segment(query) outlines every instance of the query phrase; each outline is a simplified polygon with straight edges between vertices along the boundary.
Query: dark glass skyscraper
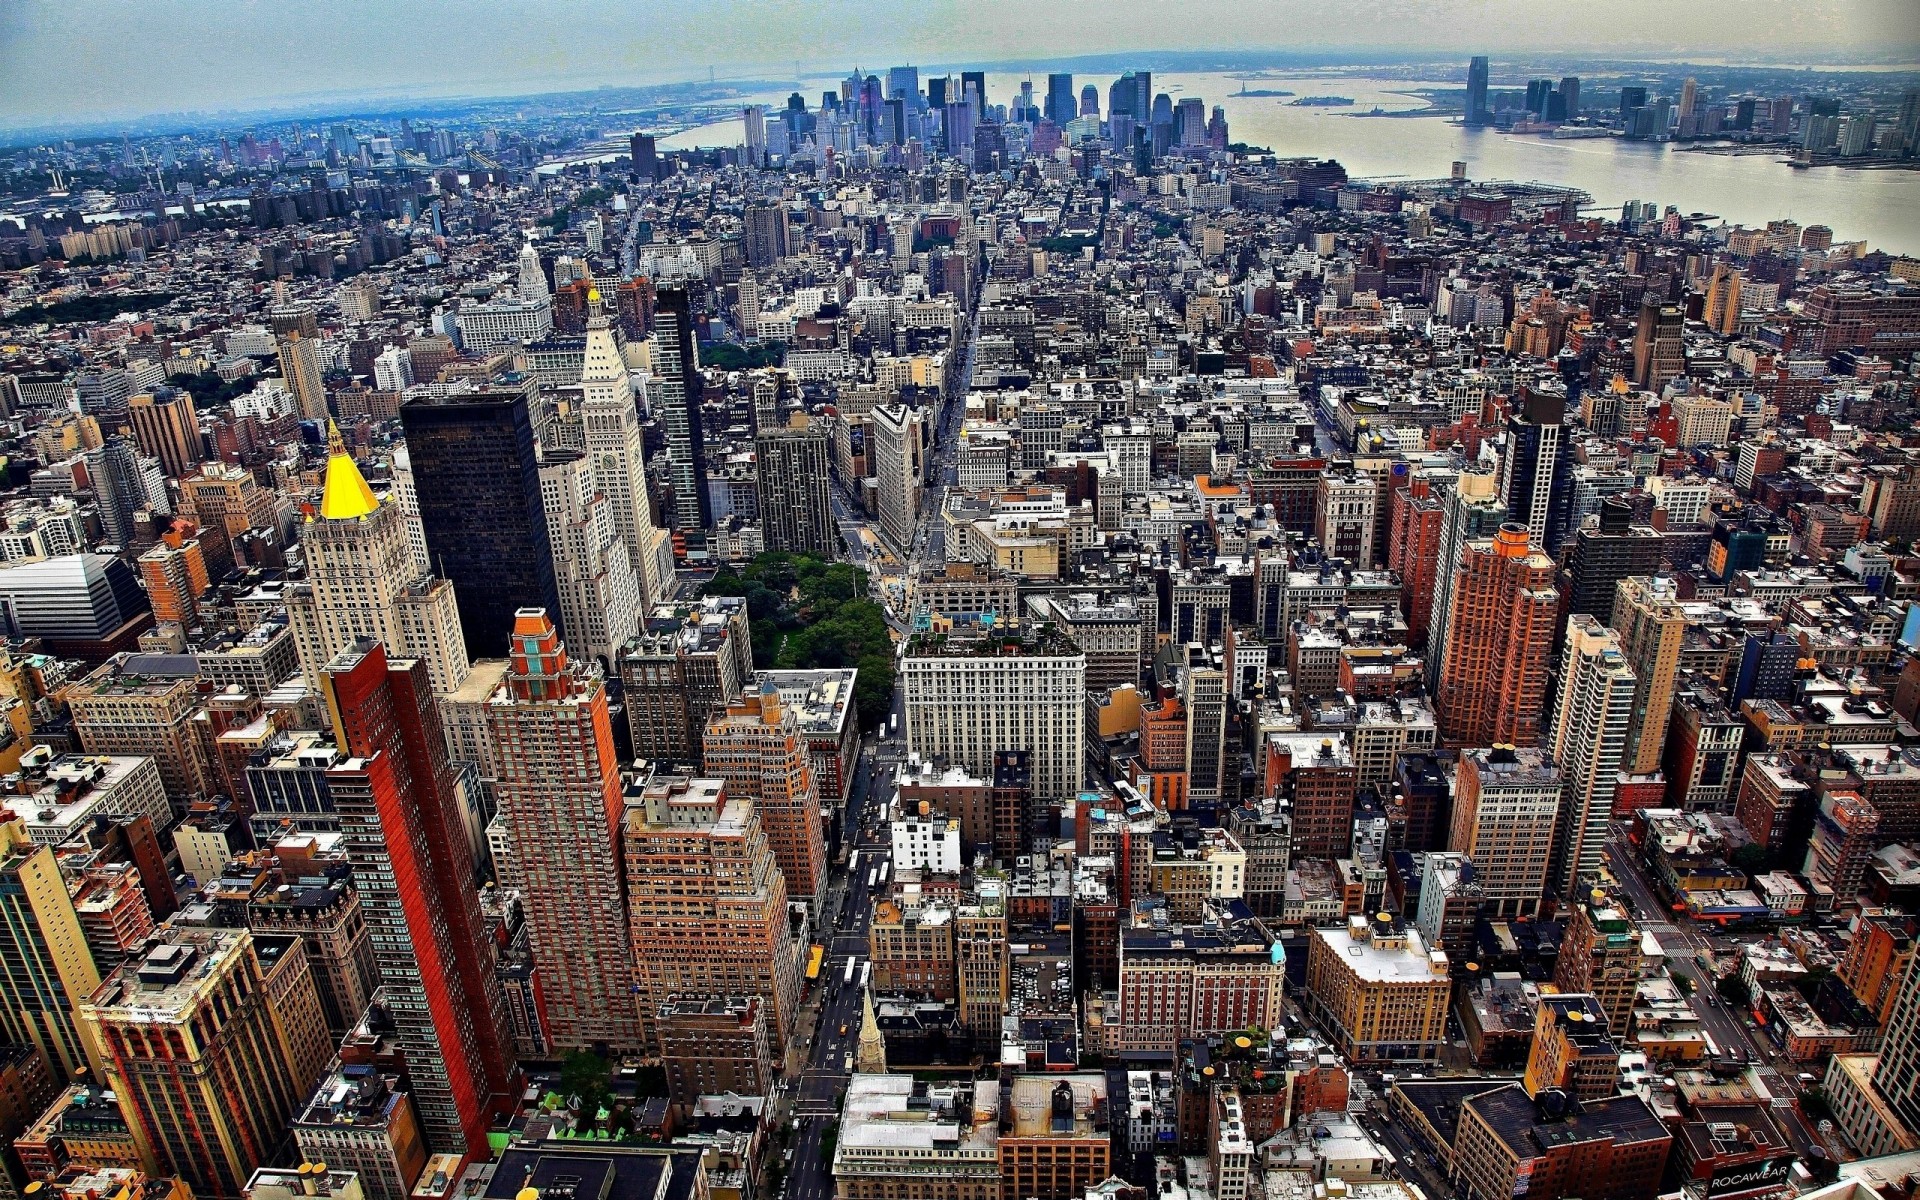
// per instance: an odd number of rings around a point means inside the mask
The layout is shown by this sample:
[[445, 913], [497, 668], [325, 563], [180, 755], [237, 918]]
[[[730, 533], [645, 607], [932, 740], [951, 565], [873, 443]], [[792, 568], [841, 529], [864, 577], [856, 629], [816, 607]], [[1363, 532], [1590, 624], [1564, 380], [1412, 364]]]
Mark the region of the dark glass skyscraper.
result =
[[659, 289], [655, 318], [655, 334], [658, 350], [655, 366], [657, 401], [653, 408], [666, 434], [669, 474], [673, 487], [674, 529], [703, 530], [712, 526], [711, 506], [708, 494], [701, 406], [704, 382], [698, 369], [689, 293], [681, 286], [664, 286]]
[[534, 603], [559, 611], [548, 529], [539, 486], [536, 442], [525, 391], [494, 388], [442, 398], [419, 397], [401, 406], [401, 419], [414, 472], [421, 520], [432, 570], [453, 582], [467, 651], [471, 657], [505, 657], [516, 610]]
[[1487, 100], [1489, 77], [1489, 59], [1485, 56], [1474, 56], [1471, 60], [1468, 73], [1464, 122], [1469, 125], [1484, 125], [1491, 121]]
[[1077, 103], [1073, 87], [1073, 77], [1071, 73], [1054, 73], [1048, 75], [1045, 105], [1045, 117], [1062, 127], [1077, 117]]

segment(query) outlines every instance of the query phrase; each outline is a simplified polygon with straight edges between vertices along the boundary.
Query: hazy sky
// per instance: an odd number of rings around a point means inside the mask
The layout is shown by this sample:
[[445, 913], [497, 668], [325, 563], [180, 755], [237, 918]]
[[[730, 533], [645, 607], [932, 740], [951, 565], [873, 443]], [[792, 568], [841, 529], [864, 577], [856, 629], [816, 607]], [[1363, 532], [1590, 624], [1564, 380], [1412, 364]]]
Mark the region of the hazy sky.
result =
[[1364, 48], [1376, 52], [1565, 51], [1821, 62], [1865, 56], [1920, 58], [1920, 4], [1913, 0], [1366, 0], [966, 0], [415, 0], [0, 0], [0, 127], [23, 127], [143, 113], [250, 107], [320, 96], [508, 93], [538, 88], [657, 82], [720, 74], [790, 77], [797, 62], [806, 69], [996, 60], [1150, 49]]

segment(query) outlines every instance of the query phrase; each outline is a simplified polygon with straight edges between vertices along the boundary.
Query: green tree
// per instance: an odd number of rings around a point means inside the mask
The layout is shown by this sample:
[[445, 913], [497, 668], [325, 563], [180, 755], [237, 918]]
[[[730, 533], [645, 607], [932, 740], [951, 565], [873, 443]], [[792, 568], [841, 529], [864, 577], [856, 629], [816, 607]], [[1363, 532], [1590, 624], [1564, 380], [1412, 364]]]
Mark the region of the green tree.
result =
[[1730, 1005], [1742, 1007], [1750, 1006], [1752, 997], [1748, 985], [1738, 974], [1730, 974], [1716, 981], [1715, 988], [1720, 997]]
[[831, 1164], [836, 1146], [839, 1129], [839, 1121], [835, 1119], [828, 1119], [823, 1129], [819, 1145], [819, 1160], [823, 1165]]
[[863, 728], [873, 729], [889, 712], [895, 679], [893, 644], [882, 606], [868, 597], [867, 573], [849, 564], [830, 561], [816, 555], [773, 551], [759, 555], [739, 571], [723, 570], [704, 588], [705, 594], [745, 597], [756, 667], [787, 669], [854, 668], [858, 670], [854, 702]]
[[1732, 852], [1729, 860], [1731, 865], [1737, 869], [1750, 875], [1765, 872], [1769, 867], [1769, 856], [1765, 847], [1756, 843], [1749, 843], [1739, 847]]
[[589, 1121], [605, 1103], [610, 1094], [611, 1066], [602, 1056], [585, 1049], [571, 1052], [562, 1060], [559, 1092], [569, 1099], [578, 1096], [581, 1102], [580, 1111]]

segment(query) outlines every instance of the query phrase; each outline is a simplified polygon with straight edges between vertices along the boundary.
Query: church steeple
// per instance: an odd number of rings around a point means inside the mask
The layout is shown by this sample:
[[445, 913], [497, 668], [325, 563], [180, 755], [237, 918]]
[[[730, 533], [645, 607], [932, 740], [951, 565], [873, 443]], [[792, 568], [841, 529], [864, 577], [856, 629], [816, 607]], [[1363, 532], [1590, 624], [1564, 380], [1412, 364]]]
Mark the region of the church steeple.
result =
[[870, 988], [863, 989], [862, 1006], [862, 1020], [856, 1057], [856, 1070], [864, 1074], [882, 1074], [887, 1072], [884, 1040], [878, 1027]]

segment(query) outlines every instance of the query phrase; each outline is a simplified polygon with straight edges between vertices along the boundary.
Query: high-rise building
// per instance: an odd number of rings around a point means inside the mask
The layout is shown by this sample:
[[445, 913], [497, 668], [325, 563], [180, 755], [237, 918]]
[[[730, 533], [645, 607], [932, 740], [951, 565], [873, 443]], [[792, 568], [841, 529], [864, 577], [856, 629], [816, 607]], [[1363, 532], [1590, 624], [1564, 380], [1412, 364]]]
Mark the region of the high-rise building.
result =
[[286, 591], [287, 607], [306, 680], [317, 688], [322, 670], [342, 651], [362, 639], [373, 639], [388, 647], [396, 657], [422, 659], [436, 692], [452, 692], [465, 680], [469, 665], [453, 586], [446, 580], [419, 573], [404, 514], [390, 495], [384, 499], [373, 492], [346, 449], [337, 429], [329, 428], [330, 453], [319, 510], [308, 512], [301, 528], [308, 574]]
[[1498, 481], [1494, 471], [1469, 469], [1461, 471], [1442, 503], [1442, 517], [1433, 576], [1433, 597], [1427, 645], [1427, 687], [1430, 694], [1438, 696], [1441, 664], [1445, 661], [1453, 614], [1455, 586], [1468, 543], [1491, 536], [1506, 519], [1506, 510], [1498, 498]]
[[1564, 427], [1566, 396], [1558, 386], [1525, 384], [1506, 426], [1507, 441], [1500, 459], [1500, 497], [1509, 521], [1525, 525], [1534, 544], [1553, 556], [1566, 534], [1565, 524], [1571, 501], [1570, 455]]
[[[198, 1197], [239, 1200], [253, 1171], [281, 1153], [290, 1123], [318, 1076], [304, 1077], [304, 1064], [316, 1057], [325, 1062], [318, 1004], [304, 958], [287, 938], [258, 942], [247, 930], [169, 927], [154, 936], [138, 959], [121, 967], [79, 1007], [78, 1020], [100, 1050], [105, 1084], [115, 1093], [147, 1168], [179, 1176]], [[281, 989], [275, 977], [284, 971], [291, 985]]]
[[829, 471], [831, 448], [825, 423], [796, 412], [786, 427], [763, 428], [755, 439], [759, 510], [763, 539], [768, 550], [811, 552], [831, 557], [838, 553], [842, 536], [832, 513]]
[[1384, 913], [1379, 918], [1350, 917], [1347, 928], [1323, 927], [1310, 931], [1306, 990], [1337, 1051], [1356, 1062], [1437, 1060], [1445, 1044], [1448, 1000], [1452, 989], [1446, 952], [1427, 947], [1416, 932], [1402, 927]]
[[106, 439], [99, 447], [85, 451], [83, 456], [92, 485], [105, 540], [115, 547], [130, 548], [142, 532], [138, 524], [138, 514], [149, 509], [149, 499], [134, 443], [117, 434]]
[[[294, 1119], [294, 1140], [304, 1162], [326, 1164], [330, 1170], [353, 1171], [367, 1200], [407, 1200], [427, 1166], [428, 1155], [411, 1095], [400, 1086], [400, 1080], [370, 1064], [343, 1065], [337, 1061]], [[257, 1193], [250, 1200], [264, 1200]]]
[[1528, 528], [1510, 521], [1501, 525], [1492, 538], [1467, 542], [1452, 590], [1450, 621], [1438, 676], [1437, 711], [1442, 739], [1456, 745], [1534, 744], [1541, 734], [1559, 596], [1552, 585], [1553, 562], [1531, 548]]
[[552, 299], [551, 281], [538, 253], [532, 242], [524, 243], [519, 254], [516, 290], [521, 301], [535, 302]]
[[183, 530], [171, 529], [159, 541], [141, 553], [137, 563], [157, 622], [173, 622], [185, 629], [192, 629], [199, 621], [199, 600], [209, 587], [208, 570], [199, 540], [185, 536]]
[[68, 703], [73, 729], [86, 753], [94, 755], [134, 755], [150, 757], [159, 769], [166, 795], [177, 814], [211, 793], [207, 764], [201, 761], [191, 723], [195, 711], [202, 705], [192, 665], [181, 674], [178, 661], [162, 655], [116, 655], [82, 681], [68, 685]]
[[1872, 1085], [1908, 1130], [1920, 1128], [1920, 972], [1908, 969], [1894, 1001], [1891, 1016], [1886, 1025], [1878, 1063], [1872, 1075]]
[[117, 367], [82, 372], [73, 379], [73, 392], [82, 414], [96, 418], [106, 425], [117, 425], [125, 419], [132, 386], [128, 372]]
[[1050, 73], [1047, 77], [1047, 89], [1044, 110], [1045, 118], [1062, 127], [1078, 117], [1072, 73]]
[[513, 1088], [512, 1043], [495, 971], [495, 953], [480, 906], [460, 773], [452, 767], [424, 662], [389, 658], [378, 643], [360, 642], [339, 654], [320, 677], [337, 743], [349, 756], [326, 771], [326, 789], [353, 865], [376, 964], [376, 1001], [391, 1021], [393, 1038], [402, 1050], [424, 1136], [435, 1153], [485, 1156], [492, 1113]]
[[743, 129], [743, 140], [746, 160], [750, 165], [758, 166], [764, 163], [767, 147], [766, 109], [761, 105], [748, 105], [742, 109]]
[[530, 946], [544, 989], [549, 1030], [555, 1047], [569, 1049], [604, 1045], [618, 1052], [643, 1049], [648, 1041], [636, 996], [620, 855], [623, 804], [604, 681], [574, 667], [547, 614], [535, 608], [521, 610], [514, 626], [506, 685], [490, 701], [491, 729], [500, 751], [499, 817], [509, 839], [525, 901]]
[[581, 383], [584, 447], [592, 457], [596, 480], [608, 497], [614, 525], [625, 544], [629, 564], [637, 584], [642, 610], [666, 598], [673, 590], [673, 557], [669, 538], [654, 522], [648, 488], [636, 392], [596, 287], [587, 293], [590, 312]]
[[1474, 56], [1470, 61], [1467, 80], [1465, 123], [1469, 125], [1484, 125], [1490, 123], [1491, 115], [1487, 100], [1489, 80], [1489, 61], [1487, 56]]
[[788, 255], [787, 218], [785, 209], [781, 204], [768, 203], [747, 205], [742, 216], [742, 240], [748, 266], [758, 269], [771, 268]]
[[703, 774], [723, 780], [730, 796], [752, 802], [784, 877], [789, 897], [817, 909], [827, 885], [826, 855], [818, 794], [812, 777], [809, 743], [775, 689], [748, 692], [709, 719], [703, 735]]
[[1676, 305], [1665, 303], [1656, 294], [1648, 292], [1637, 315], [1633, 347], [1634, 361], [1634, 382], [1642, 388], [1658, 391], [1674, 378], [1685, 373], [1685, 360], [1682, 336], [1684, 327], [1684, 309]]
[[637, 757], [697, 765], [705, 728], [713, 713], [741, 695], [753, 676], [751, 641], [744, 598], [709, 596], [694, 605], [656, 609], [644, 623], [641, 633], [623, 651], [618, 668], [624, 688], [633, 750]]
[[1703, 318], [1710, 329], [1725, 336], [1731, 336], [1739, 331], [1740, 307], [1743, 276], [1739, 268], [1725, 262], [1718, 262], [1714, 266], [1707, 293]]
[[1573, 898], [1573, 916], [1568, 920], [1552, 980], [1561, 993], [1591, 993], [1605, 1010], [1612, 1035], [1617, 1039], [1626, 1037], [1639, 984], [1651, 969], [1641, 931], [1634, 926], [1623, 905], [1601, 889]]
[[158, 459], [167, 475], [180, 479], [189, 474], [204, 457], [196, 410], [191, 393], [169, 387], [131, 397], [127, 414], [137, 443], [143, 454]]
[[1561, 103], [1561, 111], [1565, 120], [1572, 121], [1579, 117], [1580, 109], [1580, 78], [1576, 76], [1566, 76], [1560, 80], [1557, 93]]
[[323, 375], [319, 357], [317, 340], [292, 330], [278, 344], [278, 356], [282, 377], [288, 391], [294, 398], [296, 414], [303, 420], [323, 421], [329, 416]]
[[959, 904], [953, 914], [954, 961], [960, 1022], [977, 1038], [976, 1044], [990, 1044], [990, 1039], [998, 1036], [1009, 995], [1008, 921], [1004, 899], [997, 888], [985, 885], [973, 902]]
[[1065, 799], [1078, 793], [1083, 783], [1082, 744], [1085, 715], [1085, 655], [1075, 644], [1049, 627], [1026, 629], [1012, 627], [934, 637], [922, 635], [909, 639], [901, 665], [908, 747], [927, 761], [940, 754], [977, 776], [987, 776], [999, 750], [1024, 750], [1030, 754], [1032, 795], [1039, 799]]
[[656, 411], [666, 436], [669, 475], [673, 490], [674, 527], [684, 531], [704, 530], [712, 525], [701, 409], [704, 386], [698, 365], [689, 292], [683, 287], [665, 286], [658, 289], [654, 315]]
[[1489, 918], [1533, 917], [1538, 914], [1546, 890], [1563, 792], [1562, 774], [1545, 752], [1536, 748], [1499, 747], [1462, 750], [1457, 771], [1449, 848], [1470, 857]]
[[485, 389], [442, 397], [421, 396], [407, 400], [400, 411], [416, 487], [422, 527], [433, 569], [453, 585], [467, 653], [483, 657], [504, 657], [517, 610], [527, 603], [559, 610], [551, 550], [539, 485], [537, 444], [525, 390]]
[[650, 181], [658, 178], [660, 165], [657, 154], [655, 135], [637, 132], [630, 135], [630, 156], [632, 173], [641, 180]]
[[1659, 770], [1673, 710], [1680, 660], [1688, 622], [1671, 578], [1636, 575], [1619, 581], [1611, 622], [1635, 679], [1635, 694], [1621, 769], [1629, 775], [1648, 775]]
[[[801, 979], [788, 914], [786, 882], [752, 803], [729, 797], [722, 781], [665, 774], [628, 783], [624, 815], [625, 872], [636, 983], [643, 1010], [656, 1015], [677, 997], [755, 996], [764, 1007], [765, 1032], [776, 1053], [784, 1051], [798, 1012]], [[665, 1052], [669, 1030], [657, 1030]]]
[[655, 1026], [671, 1104], [684, 1116], [690, 1116], [702, 1095], [768, 1096], [774, 1089], [773, 1041], [769, 1036], [767, 1012], [770, 1004], [757, 995], [740, 996], [721, 993], [670, 997], [655, 1013]]
[[1633, 673], [1613, 631], [1590, 616], [1576, 615], [1568, 625], [1560, 666], [1560, 678], [1548, 748], [1564, 773], [1564, 802], [1557, 841], [1552, 882], [1562, 896], [1576, 896], [1576, 889], [1600, 872], [1632, 714], [1636, 687]]
[[869, 427], [877, 490], [877, 514], [881, 531], [895, 550], [903, 555], [911, 549], [919, 516], [923, 476], [922, 459], [924, 428], [923, 410], [904, 404], [880, 404], [871, 409]]
[[1663, 555], [1662, 535], [1650, 526], [1634, 524], [1631, 503], [1618, 495], [1602, 498], [1596, 518], [1589, 518], [1576, 533], [1558, 582], [1567, 615], [1589, 615], [1606, 624], [1613, 613], [1619, 582], [1633, 576], [1648, 576], [1659, 569]]
[[1350, 461], [1332, 464], [1322, 475], [1318, 484], [1315, 509], [1315, 534], [1325, 554], [1345, 559], [1361, 569], [1372, 568], [1379, 487], [1374, 477], [1366, 471], [1357, 469]]
[[627, 554], [627, 547], [615, 526], [608, 497], [597, 482], [593, 460], [582, 450], [554, 449], [545, 453], [539, 472], [560, 605], [561, 624], [582, 656], [599, 662], [603, 672], [612, 668], [619, 650], [637, 633], [641, 609], [641, 596]]
[[75, 1011], [101, 984], [96, 962], [52, 847], [34, 843], [23, 821], [9, 813], [0, 825], [0, 1033], [10, 1045], [36, 1047], [52, 1072], [65, 1079], [92, 1066], [91, 1055], [75, 1024]]

